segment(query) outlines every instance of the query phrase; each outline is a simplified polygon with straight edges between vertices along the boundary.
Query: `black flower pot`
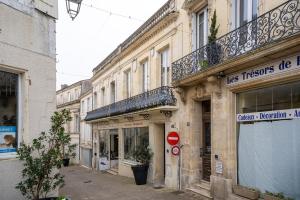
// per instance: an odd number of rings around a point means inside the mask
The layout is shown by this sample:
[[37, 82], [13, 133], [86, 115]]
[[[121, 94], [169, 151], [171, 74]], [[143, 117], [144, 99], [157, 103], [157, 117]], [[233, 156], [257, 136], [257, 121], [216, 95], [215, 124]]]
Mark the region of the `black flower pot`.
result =
[[133, 172], [136, 184], [137, 185], [145, 185], [147, 182], [147, 178], [148, 170], [149, 166], [147, 165], [136, 165], [131, 167]]
[[69, 165], [70, 158], [69, 160], [69, 158], [65, 158], [64, 157], [63, 162], [64, 167], [68, 167]]

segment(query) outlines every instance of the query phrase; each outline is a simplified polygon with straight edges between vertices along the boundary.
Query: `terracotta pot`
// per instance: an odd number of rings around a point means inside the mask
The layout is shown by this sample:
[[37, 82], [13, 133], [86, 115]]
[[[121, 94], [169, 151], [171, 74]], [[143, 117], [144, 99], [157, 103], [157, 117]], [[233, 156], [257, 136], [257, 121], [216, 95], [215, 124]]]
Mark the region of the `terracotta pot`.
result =
[[271, 195], [268, 194], [264, 194], [264, 200], [283, 200], [281, 198], [275, 197]]
[[239, 185], [233, 185], [233, 192], [237, 195], [253, 200], [257, 200], [259, 197], [259, 191], [253, 190], [250, 189]]

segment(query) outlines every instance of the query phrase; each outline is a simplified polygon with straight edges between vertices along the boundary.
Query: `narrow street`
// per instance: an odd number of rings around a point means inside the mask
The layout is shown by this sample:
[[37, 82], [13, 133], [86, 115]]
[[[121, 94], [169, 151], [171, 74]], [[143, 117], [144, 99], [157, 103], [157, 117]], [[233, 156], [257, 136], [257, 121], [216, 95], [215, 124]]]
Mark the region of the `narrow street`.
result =
[[150, 185], [136, 186], [133, 179], [106, 173], [94, 172], [85, 168], [76, 166], [66, 168], [62, 168], [62, 172], [65, 176], [65, 185], [60, 191], [60, 195], [64, 195], [71, 198], [73, 200], [111, 200], [115, 199], [122, 200], [166, 200], [201, 200], [201, 198], [193, 194], [189, 193], [184, 193], [167, 189], [155, 189]]

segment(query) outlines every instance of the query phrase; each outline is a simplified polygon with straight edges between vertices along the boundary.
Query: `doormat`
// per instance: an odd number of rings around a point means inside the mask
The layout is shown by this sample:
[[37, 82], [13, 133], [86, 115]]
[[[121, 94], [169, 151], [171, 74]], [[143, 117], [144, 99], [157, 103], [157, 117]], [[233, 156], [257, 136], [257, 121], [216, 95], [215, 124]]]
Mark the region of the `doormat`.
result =
[[175, 191], [171, 192], [172, 194], [179, 195], [184, 193], [184, 191]]

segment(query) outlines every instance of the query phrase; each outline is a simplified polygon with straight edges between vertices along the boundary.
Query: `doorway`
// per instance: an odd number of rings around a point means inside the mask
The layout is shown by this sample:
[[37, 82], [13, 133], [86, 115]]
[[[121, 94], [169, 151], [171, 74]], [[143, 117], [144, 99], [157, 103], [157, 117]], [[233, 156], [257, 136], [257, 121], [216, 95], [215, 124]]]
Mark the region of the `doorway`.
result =
[[202, 102], [202, 126], [203, 124], [202, 135], [202, 164], [203, 174], [202, 179], [206, 181], [210, 181], [211, 169], [211, 101], [209, 100]]
[[109, 130], [101, 130], [99, 136], [99, 169], [100, 171], [105, 170], [109, 170], [109, 169], [117, 172], [118, 171], [119, 157], [118, 145], [119, 143], [118, 138], [119, 140], [118, 133], [118, 129], [111, 129]]
[[116, 171], [118, 171], [118, 163], [119, 159], [118, 148], [118, 133], [112, 132], [110, 135], [110, 169]]

